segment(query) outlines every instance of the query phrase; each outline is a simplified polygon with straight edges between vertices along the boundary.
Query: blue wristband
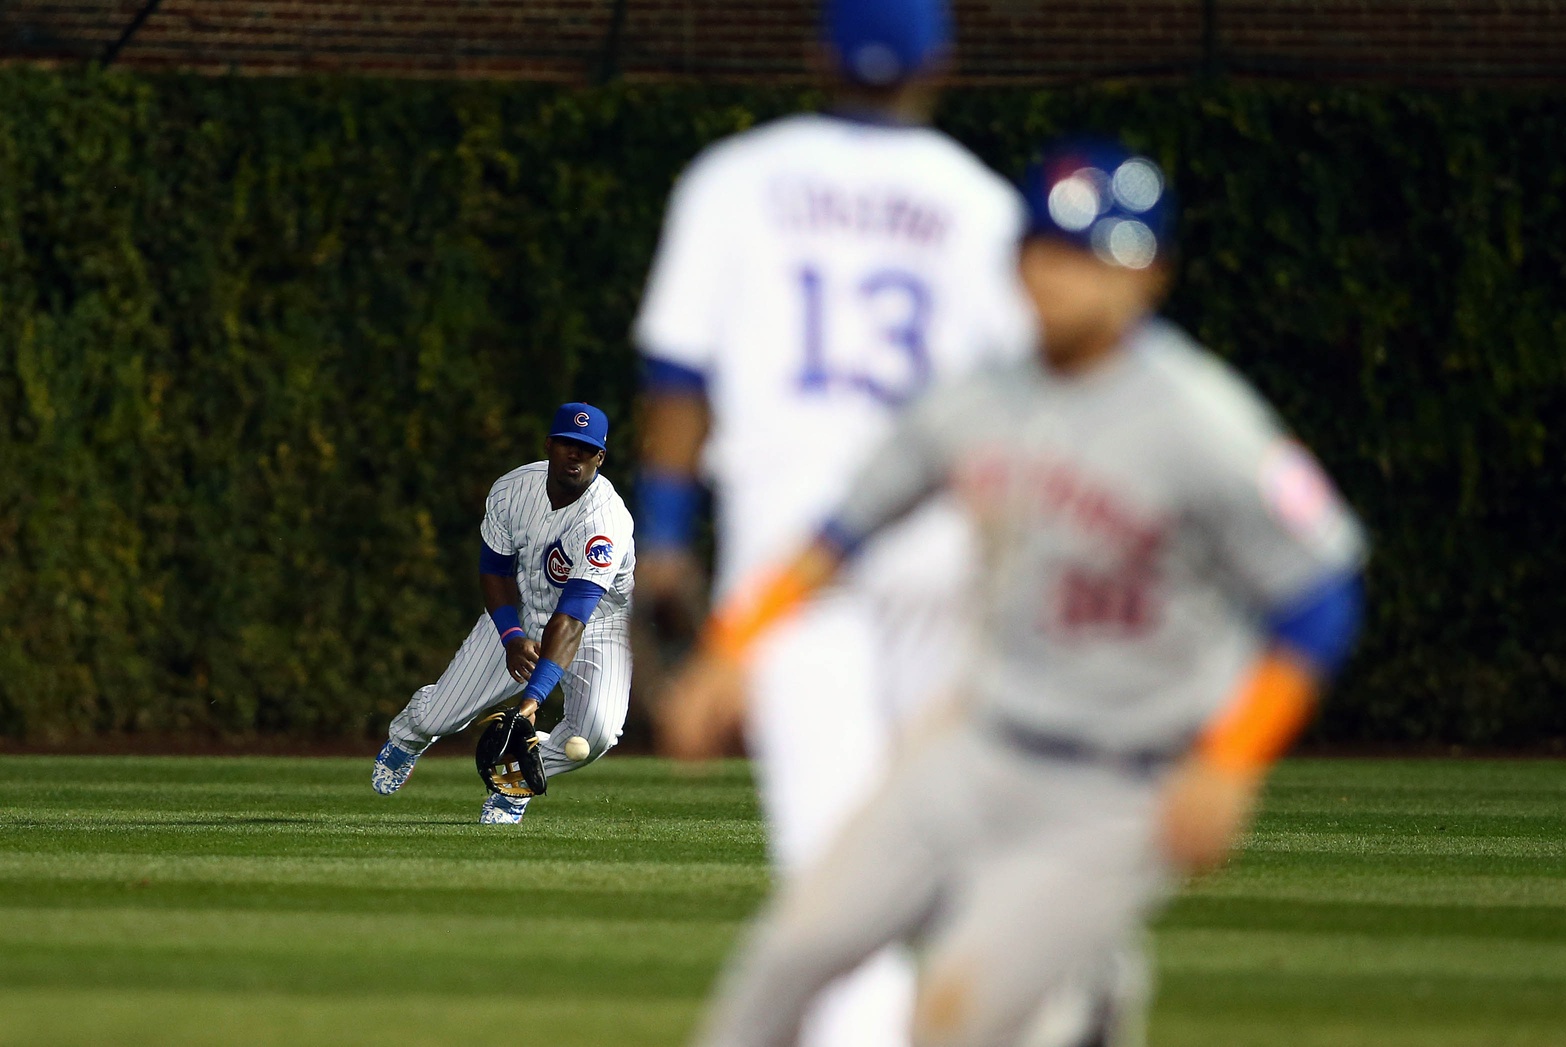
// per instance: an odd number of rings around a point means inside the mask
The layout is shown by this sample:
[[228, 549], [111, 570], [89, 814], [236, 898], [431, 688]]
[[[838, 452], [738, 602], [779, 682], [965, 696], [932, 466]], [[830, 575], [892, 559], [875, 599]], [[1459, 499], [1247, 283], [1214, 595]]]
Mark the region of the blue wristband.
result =
[[668, 472], [644, 471], [638, 479], [636, 488], [638, 508], [636, 542], [640, 549], [683, 549], [691, 544], [697, 511], [701, 500], [701, 488], [693, 477]]
[[525, 638], [525, 632], [521, 627], [518, 609], [513, 605], [505, 605], [488, 613], [499, 635], [503, 646], [512, 639]]
[[530, 700], [542, 704], [564, 675], [564, 668], [549, 659], [540, 659], [535, 667], [521, 696], [523, 701]]

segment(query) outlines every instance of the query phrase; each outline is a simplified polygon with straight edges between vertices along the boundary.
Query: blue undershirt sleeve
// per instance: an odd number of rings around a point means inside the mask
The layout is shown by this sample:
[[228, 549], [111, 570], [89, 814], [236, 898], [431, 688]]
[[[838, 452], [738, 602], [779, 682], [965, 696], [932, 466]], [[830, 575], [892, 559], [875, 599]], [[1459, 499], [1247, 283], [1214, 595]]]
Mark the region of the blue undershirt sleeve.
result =
[[487, 543], [481, 541], [481, 548], [479, 556], [479, 566], [481, 574], [508, 577], [514, 578], [516, 573], [516, 555], [504, 555], [490, 548]]
[[1359, 633], [1364, 611], [1363, 576], [1358, 572], [1337, 576], [1273, 611], [1267, 618], [1268, 632], [1274, 641], [1303, 655], [1326, 679], [1335, 675], [1347, 660]]
[[605, 589], [597, 584], [585, 579], [571, 579], [566, 582], [554, 613], [567, 615], [585, 625], [605, 593]]

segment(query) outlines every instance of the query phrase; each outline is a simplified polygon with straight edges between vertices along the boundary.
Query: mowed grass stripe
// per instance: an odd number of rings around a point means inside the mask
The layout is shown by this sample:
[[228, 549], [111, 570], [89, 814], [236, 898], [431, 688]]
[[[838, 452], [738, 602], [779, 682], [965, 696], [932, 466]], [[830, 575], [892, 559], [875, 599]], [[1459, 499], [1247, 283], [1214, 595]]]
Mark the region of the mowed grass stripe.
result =
[[[744, 764], [727, 763], [705, 777], [680, 776], [660, 761], [614, 757], [552, 788], [519, 832], [474, 826], [480, 791], [467, 760], [425, 760], [405, 792], [386, 800], [368, 791], [368, 760], [0, 759], [0, 1043], [466, 1043], [490, 1028], [526, 1028], [541, 1044], [680, 1044], [737, 929], [765, 892], [764, 846]], [[1152, 1047], [1204, 1044], [1557, 1047], [1566, 1041], [1566, 898], [1561, 843], [1566, 837], [1562, 765], [1516, 762], [1291, 761], [1278, 771], [1248, 852], [1227, 873], [1190, 885], [1157, 925], [1161, 986]]]
[[597, 995], [547, 995], [530, 991], [525, 975], [513, 975], [510, 995], [470, 997], [417, 993], [396, 997], [335, 998], [249, 991], [0, 990], [0, 1015], [24, 1015], [24, 1023], [0, 1023], [0, 1045], [7, 1047], [80, 1047], [85, 1029], [112, 1030], [101, 1042], [116, 1044], [176, 1044], [191, 1047], [232, 1047], [236, 1044], [285, 1047], [301, 1044], [328, 1044], [340, 1047], [450, 1047], [454, 1044], [516, 1043], [528, 1047], [589, 1047], [677, 1043], [700, 1011], [696, 1000], [616, 1000]]

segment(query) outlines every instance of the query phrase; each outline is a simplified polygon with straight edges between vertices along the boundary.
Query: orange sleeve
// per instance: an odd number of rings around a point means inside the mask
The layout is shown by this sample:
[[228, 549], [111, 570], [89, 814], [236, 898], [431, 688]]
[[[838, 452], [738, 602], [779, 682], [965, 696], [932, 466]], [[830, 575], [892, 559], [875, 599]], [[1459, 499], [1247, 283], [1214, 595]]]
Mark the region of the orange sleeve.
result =
[[1287, 750], [1309, 721], [1314, 710], [1318, 685], [1314, 674], [1297, 660], [1275, 651], [1264, 655], [1232, 700], [1210, 723], [1198, 740], [1196, 750], [1199, 756], [1215, 767], [1234, 774], [1253, 775], [1261, 772]]
[[709, 650], [731, 661], [744, 663], [757, 640], [830, 580], [837, 568], [838, 556], [814, 545], [787, 567], [760, 579], [753, 585], [743, 587], [711, 615], [705, 630], [703, 644]]

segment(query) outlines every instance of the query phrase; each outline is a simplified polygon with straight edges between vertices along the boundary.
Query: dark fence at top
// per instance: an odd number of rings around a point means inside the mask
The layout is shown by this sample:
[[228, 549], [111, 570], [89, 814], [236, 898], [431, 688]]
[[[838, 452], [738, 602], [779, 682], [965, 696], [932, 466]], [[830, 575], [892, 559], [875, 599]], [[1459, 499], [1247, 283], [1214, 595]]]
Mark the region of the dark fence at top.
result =
[[[58, 63], [110, 61], [147, 71], [175, 69], [256, 75], [335, 74], [592, 82], [620, 75], [632, 80], [698, 79], [757, 82], [800, 82], [809, 78], [806, 55], [818, 4], [813, 0], [347, 0], [0, 0], [0, 58]], [[1555, 83], [1566, 79], [1566, 0], [1515, 0], [1504, 4], [1456, 0], [1285, 0], [955, 0], [959, 30], [957, 81], [968, 84], [1043, 84], [1069, 80], [1222, 75], [1434, 85]]]

